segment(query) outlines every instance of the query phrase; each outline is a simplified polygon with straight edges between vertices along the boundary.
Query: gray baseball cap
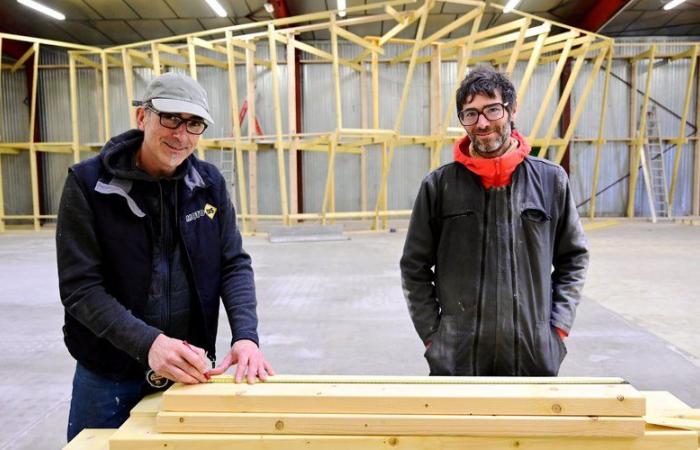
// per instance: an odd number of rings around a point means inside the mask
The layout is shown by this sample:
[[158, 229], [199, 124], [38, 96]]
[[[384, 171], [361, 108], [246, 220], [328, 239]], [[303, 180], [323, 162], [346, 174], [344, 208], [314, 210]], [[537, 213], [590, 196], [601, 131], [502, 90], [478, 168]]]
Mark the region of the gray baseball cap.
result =
[[172, 113], [186, 113], [198, 116], [205, 120], [210, 125], [215, 124], [210, 114], [206, 92], [198, 82], [188, 76], [173, 72], [169, 72], [152, 79], [148, 85], [143, 99], [132, 101], [134, 106], [141, 106], [150, 102], [157, 111]]

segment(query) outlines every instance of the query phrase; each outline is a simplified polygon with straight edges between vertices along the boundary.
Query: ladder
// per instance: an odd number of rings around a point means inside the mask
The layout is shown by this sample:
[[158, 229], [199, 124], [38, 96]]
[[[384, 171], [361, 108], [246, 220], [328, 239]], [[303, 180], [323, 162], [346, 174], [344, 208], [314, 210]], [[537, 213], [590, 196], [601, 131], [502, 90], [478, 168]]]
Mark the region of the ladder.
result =
[[641, 154], [642, 169], [652, 218], [652, 222], [656, 222], [657, 217], [669, 217], [668, 189], [667, 184], [662, 142], [660, 136], [657, 114], [656, 105], [652, 104], [647, 111], [647, 138]]
[[220, 148], [220, 161], [219, 168], [221, 173], [226, 181], [227, 190], [235, 208], [237, 211], [235, 181], [236, 177], [235, 170], [235, 149], [224, 148], [223, 144]]

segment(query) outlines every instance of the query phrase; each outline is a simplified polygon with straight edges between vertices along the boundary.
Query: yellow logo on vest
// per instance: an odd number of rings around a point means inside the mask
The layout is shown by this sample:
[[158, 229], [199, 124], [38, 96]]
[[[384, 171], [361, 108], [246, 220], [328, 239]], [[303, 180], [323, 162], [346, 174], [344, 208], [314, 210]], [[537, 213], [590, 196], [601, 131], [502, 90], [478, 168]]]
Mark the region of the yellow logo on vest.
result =
[[207, 203], [206, 205], [205, 203], [204, 210], [205, 213], [212, 221], [217, 211], [217, 208]]

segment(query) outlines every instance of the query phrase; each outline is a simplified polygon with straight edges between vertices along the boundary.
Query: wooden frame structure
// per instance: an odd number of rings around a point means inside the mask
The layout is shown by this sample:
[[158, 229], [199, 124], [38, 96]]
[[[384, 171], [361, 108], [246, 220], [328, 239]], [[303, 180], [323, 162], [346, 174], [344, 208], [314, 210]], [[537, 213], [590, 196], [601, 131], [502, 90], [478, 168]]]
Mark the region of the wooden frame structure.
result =
[[[69, 51], [69, 86], [72, 141], [57, 143], [34, 143], [33, 132], [28, 143], [0, 143], [0, 152], [15, 153], [25, 149], [31, 152], [33, 215], [5, 215], [0, 166], [0, 231], [7, 220], [32, 219], [34, 228], [39, 230], [41, 219], [55, 219], [55, 215], [39, 215], [38, 183], [35, 153], [44, 150], [72, 153], [74, 162], [80, 161], [80, 151], [100, 149], [101, 144], [84, 144], [79, 137], [77, 69], [93, 69], [102, 86], [101, 141], [110, 138], [109, 70], [122, 70], [128, 103], [134, 98], [134, 70], [150, 69], [155, 76], [170, 68], [186, 71], [196, 80], [198, 66], [216, 67], [226, 74], [233, 135], [201, 139], [197, 154], [203, 158], [205, 149], [223, 149], [233, 151], [238, 180], [237, 205], [243, 233], [259, 232], [259, 221], [272, 220], [287, 225], [302, 220], [326, 223], [342, 219], [371, 219], [373, 229], [386, 229], [390, 217], [409, 217], [410, 210], [390, 210], [388, 203], [389, 175], [396, 152], [409, 145], [421, 145], [429, 152], [431, 170], [439, 166], [441, 150], [463, 136], [463, 129], [454, 126], [454, 100], [442, 106], [441, 64], [446, 61], [457, 62], [457, 80], [463, 79], [469, 66], [487, 62], [512, 75], [519, 60], [527, 66], [521, 79], [516, 82], [519, 103], [527, 96], [530, 79], [542, 64], [557, 63], [527, 138], [540, 155], [561, 162], [571, 142], [592, 142], [597, 147], [589, 216], [594, 217], [600, 160], [604, 139], [605, 110], [614, 44], [612, 39], [518, 12], [505, 16], [514, 20], [482, 30], [482, 19], [486, 13], [503, 10], [501, 6], [473, 0], [425, 0], [400, 13], [396, 8], [412, 0], [394, 0], [349, 8], [348, 13], [365, 13], [340, 20], [333, 11], [236, 26], [103, 49], [0, 34], [0, 38], [30, 41], [37, 55], [40, 45], [57, 45]], [[297, 129], [295, 86], [295, 51], [305, 56], [301, 64], [321, 64], [328, 67], [333, 83], [335, 127], [321, 133], [303, 133]], [[250, 123], [256, 116], [256, 70], [261, 67], [271, 72], [272, 91], [265, 94], [274, 111], [273, 134], [258, 136], [251, 125], [245, 135], [237, 118], [243, 97], [238, 91], [235, 65], [246, 66], [246, 100]], [[296, 165], [299, 152], [322, 152], [328, 155], [323, 200], [319, 211], [299, 212]], [[407, 135], [400, 132], [417, 65], [430, 65], [430, 135]], [[336, 211], [336, 158], [338, 154], [357, 154], [361, 162], [360, 188], [361, 211]], [[392, 128], [380, 128], [379, 75], [380, 65], [406, 65], [406, 76]], [[266, 151], [275, 151], [281, 214], [258, 214], [257, 154]], [[700, 142], [697, 131], [695, 137], [685, 137], [685, 123], [688, 115], [699, 44], [692, 44], [686, 52], [669, 57], [693, 60], [679, 136], [669, 140], [679, 146], [691, 139], [695, 141], [694, 215], [700, 206]], [[574, 138], [574, 132], [599, 73], [605, 73], [605, 88], [601, 98], [603, 106], [597, 138]], [[343, 116], [341, 66], [360, 74], [361, 128], [347, 128], [348, 119]], [[472, 6], [470, 11], [435, 32], [425, 33], [429, 12], [442, 2]], [[377, 180], [375, 205], [368, 205], [367, 153], [377, 148], [381, 153], [381, 169]], [[593, 62], [566, 129], [559, 132], [560, 120], [587, 59]], [[646, 134], [643, 121], [637, 137], [628, 138], [632, 171], [629, 186], [636, 186], [636, 162]], [[330, 53], [299, 39], [299, 34], [316, 30], [330, 31]], [[354, 26], [381, 22], [386, 32], [380, 36], [360, 36], [352, 31]], [[567, 61], [573, 66], [558, 98], [553, 116], [547, 116], [547, 106], [554, 97]], [[340, 57], [339, 41], [358, 47], [358, 55], [352, 58]], [[278, 67], [287, 64], [288, 92], [281, 93]], [[634, 65], [643, 58], [658, 58], [653, 48], [629, 60]], [[36, 117], [36, 75], [32, 92], [31, 131]], [[675, 189], [680, 158], [677, 151], [670, 191]], [[283, 130], [282, 97], [286, 94], [288, 129]], [[385, 56], [390, 45], [406, 48], [394, 57]], [[631, 188], [627, 215], [634, 216], [634, 192]], [[267, 60], [257, 56], [261, 45], [270, 49]], [[400, 33], [415, 29], [414, 39], [399, 39]], [[278, 59], [277, 46], [286, 48], [286, 60]], [[15, 62], [14, 69], [23, 65], [29, 55]], [[130, 124], [135, 127], [134, 113], [130, 109]]]

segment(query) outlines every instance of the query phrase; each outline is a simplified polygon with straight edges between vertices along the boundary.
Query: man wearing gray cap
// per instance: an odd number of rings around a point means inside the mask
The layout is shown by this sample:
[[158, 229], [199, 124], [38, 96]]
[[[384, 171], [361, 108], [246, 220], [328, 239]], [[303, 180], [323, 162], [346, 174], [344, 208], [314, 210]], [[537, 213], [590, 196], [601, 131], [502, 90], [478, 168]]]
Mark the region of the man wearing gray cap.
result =
[[[70, 167], [59, 207], [56, 239], [60, 297], [65, 308], [64, 343], [77, 361], [68, 427], [69, 441], [84, 428], [117, 428], [125, 421], [131, 408], [145, 395], [168, 386], [171, 382], [202, 383], [236, 363], [236, 381], [254, 382], [257, 377], [263, 380], [274, 373], [258, 347], [256, 300], [251, 259], [244, 249], [224, 179], [218, 169], [192, 155], [200, 136], [212, 122], [205, 91], [193, 78], [168, 72], [149, 83], [143, 100], [134, 102], [138, 127], [111, 138], [98, 155]], [[223, 302], [232, 332], [232, 347], [218, 367], [213, 368], [220, 297]]]

